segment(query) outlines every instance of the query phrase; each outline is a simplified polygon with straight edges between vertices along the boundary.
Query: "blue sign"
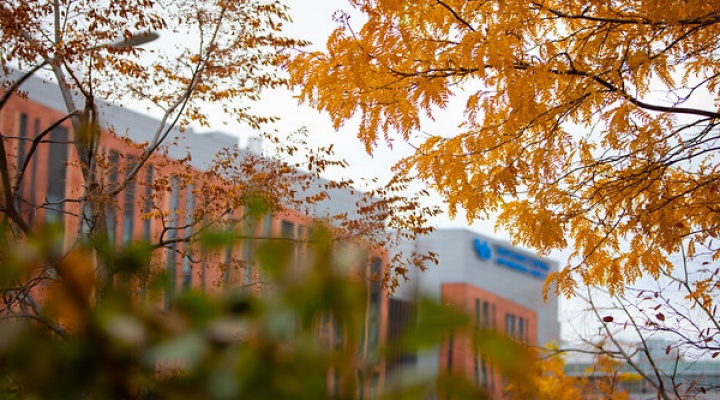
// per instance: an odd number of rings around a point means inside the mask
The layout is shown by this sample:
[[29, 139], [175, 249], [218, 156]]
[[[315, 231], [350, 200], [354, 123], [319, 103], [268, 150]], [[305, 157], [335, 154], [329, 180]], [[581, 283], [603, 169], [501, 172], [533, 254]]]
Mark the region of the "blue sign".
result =
[[476, 237], [473, 242], [473, 246], [479, 258], [483, 260], [493, 260], [493, 252], [495, 264], [523, 273], [533, 276], [539, 279], [546, 279], [550, 269], [548, 263], [536, 258], [527, 256], [506, 248], [494, 246], [494, 251], [487, 241], [482, 241]]
[[475, 238], [473, 244], [474, 242], [474, 247], [478, 255], [478, 257], [484, 260], [490, 260], [492, 257], [492, 251], [489, 245], [486, 241], [482, 241], [478, 238]]

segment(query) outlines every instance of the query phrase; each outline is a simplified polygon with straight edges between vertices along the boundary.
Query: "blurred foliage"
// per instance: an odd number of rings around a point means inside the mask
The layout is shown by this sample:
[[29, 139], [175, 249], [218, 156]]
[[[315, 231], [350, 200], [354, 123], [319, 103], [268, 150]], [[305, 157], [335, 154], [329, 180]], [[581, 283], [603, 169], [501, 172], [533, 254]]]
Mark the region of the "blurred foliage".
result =
[[564, 370], [565, 364], [564, 358], [557, 353], [558, 349], [554, 345], [550, 345], [545, 354], [538, 354], [535, 362], [530, 365], [531, 370], [527, 375], [528, 380], [511, 380], [507, 388], [509, 392], [513, 394], [512, 398], [530, 398], [538, 400], [572, 400], [586, 398], [613, 398], [620, 392], [610, 393], [609, 397], [596, 396], [597, 393], [588, 388], [588, 378], [584, 376], [568, 376]]
[[[3, 242], [0, 263], [0, 289], [6, 298], [6, 307], [0, 315], [0, 399], [314, 399], [325, 398], [350, 399], [371, 397], [368, 381], [357, 378], [363, 371], [381, 376], [375, 398], [420, 399], [439, 393], [453, 399], [486, 397], [485, 393], [461, 375], [417, 376], [395, 381], [385, 377], [383, 360], [391, 352], [411, 352], [436, 347], [449, 331], [476, 335], [475, 345], [505, 376], [522, 381], [531, 371], [530, 354], [525, 346], [492, 331], [472, 331], [470, 318], [461, 312], [427, 300], [418, 300], [418, 323], [408, 328], [403, 337], [387, 346], [382, 340], [376, 349], [363, 345], [368, 283], [358, 272], [368, 254], [358, 248], [336, 246], [329, 230], [317, 225], [299, 258], [291, 241], [266, 239], [259, 245], [258, 261], [266, 282], [261, 295], [230, 288], [212, 294], [189, 290], [178, 294], [170, 311], [162, 310], [156, 300], [169, 280], [165, 274], [143, 274], [149, 267], [151, 248], [141, 242], [114, 253], [114, 265], [123, 271], [108, 294], [98, 301], [94, 296], [95, 280], [92, 247], [77, 247], [59, 259], [55, 258], [57, 237], [50, 228], [13, 245]], [[30, 289], [39, 303], [34, 313], [22, 312], [28, 305], [19, 301], [8, 307], [7, 296], [17, 296], [12, 284], [25, 274], [35, 274], [37, 269], [47, 269], [49, 278]], [[210, 232], [203, 243], [209, 246], [230, 244], [232, 232]]]

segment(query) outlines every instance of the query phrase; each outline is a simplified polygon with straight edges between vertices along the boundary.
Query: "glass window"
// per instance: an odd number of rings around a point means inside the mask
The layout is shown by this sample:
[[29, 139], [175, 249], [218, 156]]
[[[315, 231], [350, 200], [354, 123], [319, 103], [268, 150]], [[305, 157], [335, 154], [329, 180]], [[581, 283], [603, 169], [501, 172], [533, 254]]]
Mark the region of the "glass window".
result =
[[[180, 183], [179, 178], [173, 176], [170, 183], [171, 187], [169, 210], [171, 216], [168, 220], [167, 240], [172, 241], [178, 238], [178, 230], [177, 232], [178, 220], [177, 211], [180, 205]], [[177, 284], [177, 271], [176, 264], [177, 260], [176, 256], [177, 244], [172, 242], [167, 246], [167, 264], [168, 284], [165, 297], [165, 303], [166, 309], [170, 309], [175, 296]]]
[[517, 331], [516, 330], [516, 316], [509, 313], [505, 315], [505, 333], [510, 336], [515, 336]]
[[228, 244], [225, 249], [225, 255], [224, 266], [225, 268], [223, 272], [223, 278], [226, 288], [230, 284], [231, 273], [232, 265], [231, 267], [233, 249], [232, 245]]
[[253, 217], [247, 216], [245, 222], [244, 237], [245, 235], [243, 255], [244, 259], [244, 271], [243, 284], [248, 285], [252, 282], [253, 278], [253, 243], [255, 220]]
[[[37, 184], [37, 161], [38, 157], [34, 156], [31, 163], [32, 165], [30, 173], [29, 195], [27, 199], [33, 207], [37, 204], [36, 182]], [[40, 133], [40, 119], [36, 117], [34, 124], [34, 130], [33, 137], [37, 137]], [[35, 221], [35, 212], [31, 212], [29, 218], [29, 223], [33, 224]]]
[[17, 170], [20, 171], [22, 167], [25, 162], [26, 154], [26, 146], [27, 148], [26, 140], [28, 137], [28, 117], [26, 113], [21, 113], [19, 117], [18, 126], [18, 135], [19, 139], [18, 142], [17, 165]]
[[521, 340], [524, 340], [524, 336], [525, 328], [524, 324], [525, 320], [523, 318], [519, 317], [517, 320], [517, 338]]
[[281, 237], [286, 238], [294, 238], [295, 236], [295, 226], [296, 225], [291, 222], [283, 220], [281, 223]]
[[[26, 154], [26, 139], [28, 135], [28, 115], [22, 112], [19, 116], [17, 137], [19, 137], [17, 147], [17, 159], [16, 168], [19, 178], [19, 173], [22, 169], [25, 162]], [[25, 179], [23, 178], [18, 188], [18, 193], [16, 193], [16, 200], [15, 205], [17, 210], [21, 212], [25, 209], [23, 202], [24, 195]]]
[[[186, 237], [191, 237], [194, 230], [194, 214], [195, 202], [194, 185], [190, 184], [186, 189], [185, 219], [186, 233]], [[192, 285], [192, 255], [190, 245], [190, 243], [185, 243], [185, 257], [183, 258], [182, 277], [182, 286], [183, 290], [189, 290]]]
[[372, 261], [370, 270], [369, 283], [369, 304], [368, 349], [373, 350], [379, 345], [380, 321], [383, 273], [382, 268], [382, 262], [380, 258], [375, 257]]
[[62, 222], [63, 216], [64, 204], [60, 202], [65, 198], [66, 183], [66, 176], [68, 157], [68, 129], [64, 127], [56, 127], [50, 134], [49, 153], [48, 164], [47, 199], [49, 206], [46, 215], [47, 222]]
[[[152, 185], [154, 181], [154, 167], [151, 165], [147, 165], [145, 175], [146, 173], [145, 180], [146, 183], [145, 190], [144, 213], [151, 213], [153, 206], [153, 202], [152, 198], [153, 190]], [[143, 223], [143, 238], [148, 241], [151, 239], [151, 230], [153, 219], [151, 218], [146, 218]]]
[[[110, 150], [108, 159], [109, 163], [108, 180], [108, 191], [110, 191], [117, 187], [119, 183], [119, 179], [118, 168], [120, 160], [120, 153], [116, 150]], [[115, 245], [117, 236], [117, 223], [116, 208], [112, 205], [108, 205], [106, 211], [106, 220], [110, 245]]]
[[[229, 288], [229, 286], [231, 279], [233, 250], [233, 244], [227, 244], [225, 250], [224, 265], [223, 276], [223, 280], [226, 288]], [[234, 216], [234, 211], [231, 207], [227, 212], [226, 217], [228, 221], [227, 234], [232, 234], [232, 225], [230, 221]]]
[[[132, 239], [133, 235], [135, 215], [135, 211], [136, 179], [129, 180], [124, 191], [122, 230], [122, 236], [121, 241], [123, 245], [129, 244]], [[128, 178], [131, 171], [137, 164], [135, 157], [129, 155], [126, 166], [126, 179]]]

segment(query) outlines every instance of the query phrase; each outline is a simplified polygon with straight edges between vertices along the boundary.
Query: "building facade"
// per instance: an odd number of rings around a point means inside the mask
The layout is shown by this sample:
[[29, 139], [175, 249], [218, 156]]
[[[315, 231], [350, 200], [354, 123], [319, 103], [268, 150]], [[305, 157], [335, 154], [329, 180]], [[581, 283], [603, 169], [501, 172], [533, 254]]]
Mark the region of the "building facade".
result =
[[[310, 197], [323, 190], [330, 190], [332, 199], [302, 205], [296, 209], [274, 209], [249, 221], [243, 205], [233, 205], [226, 201], [230, 190], [220, 173], [213, 170], [215, 158], [224, 154], [227, 160], [240, 159], [249, 154], [260, 160], [257, 141], [250, 140], [246, 149], [238, 147], [238, 137], [221, 132], [197, 133], [190, 129], [172, 128], [166, 141], [169, 145], [153, 154], [132, 180], [107, 201], [107, 216], [101, 221], [107, 225], [110, 243], [119, 250], [135, 241], [147, 241], [163, 249], [154, 252], [151, 272], [165, 273], [171, 278], [159, 298], [152, 299], [162, 308], [172, 308], [174, 299], [182, 292], [190, 290], [219, 293], [229, 290], [257, 293], [263, 290], [264, 280], [254, 253], [262, 238], [287, 238], [296, 241], [295, 257], [303, 251], [301, 243], [308, 238], [314, 217], [323, 218], [341, 213], [351, 217], [360, 192], [341, 188], [325, 188], [326, 181], [318, 179], [313, 186], [303, 185], [308, 179], [289, 182], [303, 187], [289, 188]], [[62, 248], [69, 249], [77, 244], [86, 223], [94, 219], [81, 206], [85, 183], [73, 142], [75, 137], [57, 84], [32, 76], [20, 87], [22, 95], [12, 95], [0, 112], [0, 130], [10, 164], [8, 168], [11, 181], [19, 183], [15, 204], [22, 217], [31, 227], [57, 223], [64, 231]], [[148, 143], [161, 126], [157, 118], [110, 104], [99, 104], [98, 168], [102, 173], [101, 184], [106, 192], [112, 191], [134, 167], [142, 152], [142, 143]], [[382, 249], [368, 249], [369, 262], [354, 275], [366, 282], [368, 308], [362, 346], [365, 354], [372, 354], [385, 340], [388, 295], [381, 281], [387, 258]], [[204, 226], [205, 217], [219, 221], [234, 219], [239, 222], [226, 226], [246, 238], [218, 249], [204, 250], [191, 236]], [[379, 391], [384, 382], [384, 359], [378, 359], [365, 369], [360, 388], [367, 398]], [[234, 166], [230, 168], [236, 175], [238, 185], [244, 184], [242, 173], [254, 165]], [[333, 346], [344, 345], [330, 323], [327, 335], [332, 338]], [[331, 388], [338, 378], [330, 370], [328, 380]], [[268, 179], [259, 185], [271, 185], [275, 182]]]
[[575, 361], [567, 363], [565, 370], [568, 376], [585, 377], [586, 383], [583, 389], [587, 399], [603, 399], [608, 397], [608, 391], [611, 387], [617, 393], [625, 393], [628, 400], [680, 399], [713, 400], [720, 399], [720, 362], [710, 358], [698, 359], [680, 354], [672, 341], [655, 337], [645, 339], [645, 343], [637, 343], [628, 346], [628, 351], [635, 354], [626, 361], [620, 357], [613, 359], [612, 367], [598, 368], [596, 363]]
[[[542, 346], [560, 340], [560, 328], [558, 316], [558, 298], [551, 295], [547, 301], [543, 300], [542, 289], [548, 274], [557, 270], [559, 264], [553, 260], [538, 257], [535, 253], [517, 248], [508, 243], [478, 234], [467, 229], [439, 229], [418, 240], [415, 246], [419, 251], [431, 251], [437, 254], [439, 263], [416, 275], [393, 295], [390, 302], [404, 305], [407, 309], [418, 296], [428, 297], [444, 304], [451, 305], [463, 310], [472, 317], [476, 327], [488, 328], [503, 332], [531, 346]], [[495, 398], [501, 397], [504, 385], [502, 378], [482, 356], [473, 351], [472, 338], [450, 335], [438, 348], [407, 356], [388, 366], [398, 369], [397, 364], [402, 364], [420, 376], [428, 376], [443, 371], [462, 374], [479, 386], [483, 387]], [[401, 326], [408, 311], [397, 305], [389, 311], [389, 326]]]

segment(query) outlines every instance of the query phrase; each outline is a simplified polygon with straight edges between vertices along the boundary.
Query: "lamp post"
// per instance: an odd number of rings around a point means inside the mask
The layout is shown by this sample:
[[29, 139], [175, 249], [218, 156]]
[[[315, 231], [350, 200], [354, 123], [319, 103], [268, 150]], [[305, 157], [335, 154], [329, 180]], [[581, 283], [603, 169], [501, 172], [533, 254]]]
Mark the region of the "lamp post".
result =
[[141, 45], [149, 43], [158, 39], [160, 35], [155, 32], [151, 31], [145, 31], [147, 32], [134, 33], [131, 37], [118, 41], [99, 46], [98, 47], [126, 48], [131, 47], [137, 47]]
[[[121, 48], [136, 47], [157, 40], [160, 36], [155, 32], [151, 31], [147, 31], [134, 34], [129, 38], [122, 40], [108, 43], [91, 47], [89, 50], [93, 50], [101, 48]], [[55, 60], [53, 56], [45, 59], [29, 71], [24, 74], [7, 89], [0, 100], [0, 109], [2, 109], [8, 100], [30, 76], [34, 75], [39, 70], [50, 63]]]

